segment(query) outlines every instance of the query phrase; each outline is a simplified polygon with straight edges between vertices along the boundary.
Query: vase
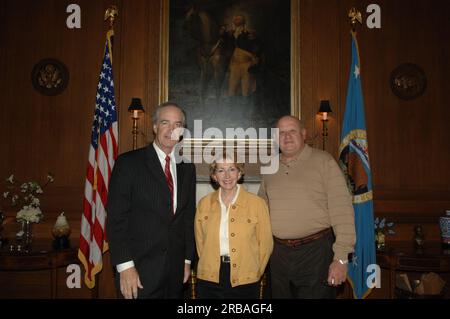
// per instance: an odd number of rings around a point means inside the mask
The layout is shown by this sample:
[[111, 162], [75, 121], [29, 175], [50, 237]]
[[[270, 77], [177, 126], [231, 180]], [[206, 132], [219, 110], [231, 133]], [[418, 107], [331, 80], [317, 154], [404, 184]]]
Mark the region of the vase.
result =
[[441, 217], [439, 221], [441, 234], [442, 241], [442, 245], [447, 249], [450, 248], [450, 210], [447, 210], [445, 216]]
[[64, 216], [64, 212], [62, 212], [58, 217], [52, 229], [52, 233], [54, 238], [53, 244], [53, 248], [56, 250], [69, 248], [70, 246], [69, 236], [71, 232], [71, 230], [66, 217]]
[[0, 249], [6, 242], [6, 237], [5, 239], [2, 235], [3, 227], [3, 222], [6, 218], [2, 211], [0, 209]]
[[377, 250], [384, 250], [385, 246], [385, 234], [381, 232], [377, 232], [375, 236], [375, 239]]
[[31, 244], [33, 235], [32, 232], [32, 222], [28, 221], [24, 220], [26, 221], [22, 221], [22, 228], [23, 234], [22, 239], [25, 245], [27, 245]]

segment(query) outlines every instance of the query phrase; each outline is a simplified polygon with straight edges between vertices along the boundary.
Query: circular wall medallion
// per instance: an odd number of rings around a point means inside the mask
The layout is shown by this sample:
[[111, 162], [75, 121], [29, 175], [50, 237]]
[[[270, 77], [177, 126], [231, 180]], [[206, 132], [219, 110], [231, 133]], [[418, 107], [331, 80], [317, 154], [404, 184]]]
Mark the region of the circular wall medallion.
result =
[[69, 73], [65, 65], [61, 62], [55, 59], [48, 58], [40, 61], [34, 66], [32, 73], [32, 83], [34, 88], [42, 94], [50, 96], [57, 95], [63, 92], [67, 86], [69, 81]]
[[422, 95], [425, 91], [427, 82], [425, 73], [418, 65], [410, 63], [405, 63], [400, 65], [392, 71], [390, 78], [390, 85], [393, 92], [396, 96], [402, 99], [407, 100], [413, 99], [418, 97]]

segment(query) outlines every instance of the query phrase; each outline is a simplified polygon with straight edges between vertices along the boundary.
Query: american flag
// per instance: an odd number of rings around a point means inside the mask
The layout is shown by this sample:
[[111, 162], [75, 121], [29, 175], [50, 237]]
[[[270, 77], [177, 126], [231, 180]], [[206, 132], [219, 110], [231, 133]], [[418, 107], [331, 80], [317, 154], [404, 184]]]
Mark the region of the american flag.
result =
[[110, 30], [107, 37], [104, 56], [97, 89], [94, 117], [92, 128], [91, 141], [88, 160], [83, 211], [81, 226], [80, 244], [78, 256], [85, 268], [85, 283], [90, 288], [95, 287], [95, 275], [102, 270], [102, 254], [108, 250], [105, 231], [106, 210], [105, 210], [108, 192], [108, 184], [118, 151], [118, 127], [113, 79], [111, 42], [113, 34]]

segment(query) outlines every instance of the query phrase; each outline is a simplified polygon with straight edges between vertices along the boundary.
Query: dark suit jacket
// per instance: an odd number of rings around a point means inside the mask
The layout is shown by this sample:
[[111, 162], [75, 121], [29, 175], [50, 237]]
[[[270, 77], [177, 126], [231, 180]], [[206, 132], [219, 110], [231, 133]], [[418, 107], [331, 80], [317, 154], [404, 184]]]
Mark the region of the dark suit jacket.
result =
[[183, 163], [177, 164], [177, 211], [173, 214], [170, 202], [170, 194], [162, 167], [154, 148], [151, 144], [145, 148], [122, 154], [116, 160], [110, 181], [107, 208], [107, 235], [109, 243], [112, 264], [114, 265], [133, 260], [144, 289], [139, 290], [139, 297], [150, 298], [177, 298], [181, 296], [185, 259], [193, 261], [195, 249], [193, 224], [195, 212], [195, 199], [196, 179], [195, 166], [190, 163]]

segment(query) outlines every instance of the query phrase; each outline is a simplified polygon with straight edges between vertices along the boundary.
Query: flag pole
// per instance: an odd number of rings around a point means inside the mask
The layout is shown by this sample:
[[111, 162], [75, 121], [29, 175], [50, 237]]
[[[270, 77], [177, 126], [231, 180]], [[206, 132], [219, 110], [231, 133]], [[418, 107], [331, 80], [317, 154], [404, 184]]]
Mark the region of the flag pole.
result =
[[360, 11], [359, 11], [354, 7], [353, 7], [349, 10], [348, 15], [349, 20], [350, 18], [351, 31], [354, 35], [356, 32], [356, 24], [358, 23], [362, 25], [362, 16]]
[[349, 17], [352, 30], [353, 31], [355, 31], [357, 23], [362, 24], [362, 16], [360, 11], [359, 11], [354, 7], [353, 7], [349, 10], [348, 17]]
[[112, 52], [113, 42], [112, 38], [114, 35], [114, 24], [115, 20], [118, 15], [118, 10], [117, 6], [113, 5], [112, 5], [105, 11], [104, 21], [108, 20], [109, 24], [109, 29], [107, 33], [107, 37], [109, 44], [111, 65], [113, 62]]
[[[109, 52], [110, 57], [111, 65], [113, 65], [113, 56], [114, 34], [114, 23], [119, 14], [119, 11], [116, 5], [112, 5], [105, 11], [104, 20], [109, 22], [109, 29], [107, 33], [107, 37]], [[119, 107], [116, 103], [116, 105], [117, 115], [119, 112]], [[120, 124], [118, 121], [118, 132], [120, 132]]]
[[110, 26], [110, 30], [114, 29], [113, 28], [114, 22], [116, 18], [118, 15], [118, 10], [117, 6], [113, 5], [111, 5], [105, 12], [104, 21], [109, 20]]
[[[361, 12], [354, 7], [353, 7], [349, 10], [348, 17], [350, 19], [351, 31], [351, 35], [355, 40], [356, 45], [357, 49], [358, 61], [360, 61], [359, 54], [359, 48], [358, 43], [356, 37], [356, 26], [358, 22], [361, 26], [362, 24], [362, 16]], [[361, 71], [361, 66], [359, 66], [359, 67]]]
[[[114, 28], [113, 30], [115, 20], [118, 15], [118, 10], [117, 6], [113, 5], [111, 5], [105, 12], [104, 18], [104, 22], [108, 20], [109, 24], [109, 29], [107, 33], [107, 38], [109, 50], [110, 60], [112, 65], [113, 61], [112, 50], [112, 46], [113, 42], [112, 38], [114, 35]], [[96, 154], [96, 158], [94, 170], [94, 177], [93, 190], [96, 191], [97, 189], [97, 174], [98, 166], [97, 168], [98, 158], [98, 149], [97, 147]], [[97, 131], [97, 138], [100, 134], [100, 124]]]

